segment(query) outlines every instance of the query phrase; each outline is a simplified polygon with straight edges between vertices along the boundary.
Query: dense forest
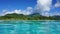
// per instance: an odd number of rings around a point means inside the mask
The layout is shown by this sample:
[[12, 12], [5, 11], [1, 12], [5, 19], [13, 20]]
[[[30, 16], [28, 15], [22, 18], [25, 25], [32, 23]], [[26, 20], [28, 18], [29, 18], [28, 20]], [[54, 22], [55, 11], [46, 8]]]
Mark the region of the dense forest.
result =
[[48, 16], [50, 17], [43, 16], [39, 14], [35, 13], [37, 14], [26, 15], [13, 13], [14, 14], [7, 14], [4, 16], [0, 16], [0, 20], [60, 20], [60, 16]]

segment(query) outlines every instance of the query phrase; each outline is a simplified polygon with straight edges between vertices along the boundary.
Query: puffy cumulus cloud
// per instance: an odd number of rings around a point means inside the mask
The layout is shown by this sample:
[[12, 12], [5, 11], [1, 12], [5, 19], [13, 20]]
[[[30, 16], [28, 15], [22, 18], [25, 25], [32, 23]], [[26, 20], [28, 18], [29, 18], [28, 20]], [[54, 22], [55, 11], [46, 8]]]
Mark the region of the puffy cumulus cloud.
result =
[[60, 17], [60, 13], [54, 13], [54, 15], [59, 15]]
[[4, 10], [3, 11], [2, 15], [3, 13], [3, 15], [15, 13], [18, 14], [28, 15], [32, 14], [33, 10], [32, 7], [27, 7], [27, 9], [23, 10], [17, 10], [17, 9], [12, 11]]
[[57, 0], [57, 4], [56, 2], [55, 7], [60, 7], [60, 2]]
[[56, 15], [60, 16], [60, 11], [56, 11], [55, 9], [55, 11], [51, 13], [50, 11], [49, 15], [52, 16]]
[[[49, 12], [51, 7], [52, 1], [53, 0], [37, 0], [37, 9], [41, 11], [40, 12], [43, 14], [41, 15], [45, 14], [50, 14], [48, 12]], [[46, 12], [47, 10], [47, 13]]]
[[7, 11], [8, 10], [3, 10], [0, 14], [0, 16], [4, 16]]
[[52, 6], [52, 0], [37, 0], [37, 5], [36, 5], [34, 10], [32, 7], [28, 7], [24, 10], [17, 10], [17, 9], [12, 11], [4, 10], [3, 9], [3, 13], [0, 15], [3, 15], [15, 13], [19, 14], [28, 15], [35, 13], [38, 13], [44, 16], [57, 15], [55, 14], [60, 15], [59, 13], [51, 13], [50, 15], [49, 11], [50, 13], [50, 9], [54, 9], [56, 7], [60, 7], [60, 2], [57, 0], [57, 4], [56, 2], [55, 6]]
[[14, 11], [3, 10], [4, 15], [8, 14], [17, 13], [17, 14], [21, 13], [21, 10], [12, 10]]
[[60, 16], [60, 12], [55, 12], [51, 14], [52, 16], [56, 15]]
[[60, 11], [56, 11], [52, 14], [57, 15], [59, 15], [60, 17]]
[[52, 3], [52, 0], [37, 0], [37, 8], [41, 9], [43, 11], [49, 11]]
[[4, 13], [6, 14], [18, 13], [17, 14], [21, 13], [21, 10], [15, 10], [13, 11], [8, 11]]
[[29, 15], [33, 13], [33, 8], [31, 7], [27, 7], [27, 9], [23, 10], [23, 14], [25, 15]]

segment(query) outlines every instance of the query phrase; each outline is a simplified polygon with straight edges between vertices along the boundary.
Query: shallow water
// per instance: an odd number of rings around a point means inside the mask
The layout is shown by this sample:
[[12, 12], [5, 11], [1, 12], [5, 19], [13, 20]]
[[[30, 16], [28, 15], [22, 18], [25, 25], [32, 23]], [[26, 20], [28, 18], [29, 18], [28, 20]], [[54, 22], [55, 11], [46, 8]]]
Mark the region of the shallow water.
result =
[[58, 21], [52, 20], [44, 20], [46, 21], [42, 20], [36, 20], [38, 21], [32, 20], [34, 21], [28, 20], [10, 20], [12, 21], [8, 20], [0, 20], [0, 34], [60, 34], [60, 21], [56, 20]]

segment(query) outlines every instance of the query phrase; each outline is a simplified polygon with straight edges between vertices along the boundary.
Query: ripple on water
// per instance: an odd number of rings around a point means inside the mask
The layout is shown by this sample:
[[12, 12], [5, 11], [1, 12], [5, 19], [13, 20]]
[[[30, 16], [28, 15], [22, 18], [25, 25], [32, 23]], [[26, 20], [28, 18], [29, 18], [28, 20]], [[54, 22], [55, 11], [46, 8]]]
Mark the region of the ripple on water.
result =
[[49, 20], [43, 21], [43, 20], [41, 21], [37, 20], [39, 21], [32, 20], [34, 21], [29, 20], [31, 21], [27, 20], [26, 21], [24, 20], [15, 20], [11, 21], [7, 20], [9, 21], [0, 20], [0, 34], [59, 34], [60, 32], [60, 22], [58, 21], [56, 21], [52, 20], [54, 21]]

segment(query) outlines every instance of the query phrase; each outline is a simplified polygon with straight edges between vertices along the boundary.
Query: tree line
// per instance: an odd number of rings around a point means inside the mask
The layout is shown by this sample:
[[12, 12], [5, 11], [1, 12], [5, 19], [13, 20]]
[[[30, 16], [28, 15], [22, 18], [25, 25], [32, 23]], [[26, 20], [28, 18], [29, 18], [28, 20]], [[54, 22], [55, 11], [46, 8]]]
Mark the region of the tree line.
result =
[[60, 16], [48, 16], [50, 17], [43, 16], [39, 14], [38, 14], [26, 15], [13, 13], [14, 14], [7, 14], [3, 16], [0, 16], [0, 20], [60, 20]]

